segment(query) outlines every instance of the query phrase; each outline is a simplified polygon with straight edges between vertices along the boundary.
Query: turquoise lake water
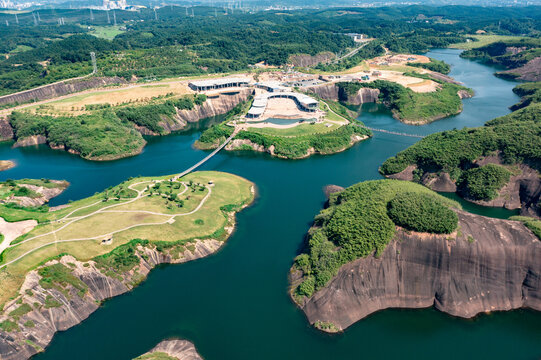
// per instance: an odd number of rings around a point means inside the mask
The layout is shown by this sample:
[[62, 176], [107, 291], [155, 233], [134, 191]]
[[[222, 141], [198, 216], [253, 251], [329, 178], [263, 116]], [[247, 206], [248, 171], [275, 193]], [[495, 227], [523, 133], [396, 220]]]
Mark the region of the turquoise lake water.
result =
[[[178, 337], [192, 340], [204, 359], [372, 359], [376, 358], [425, 359], [538, 359], [541, 355], [541, 313], [523, 310], [482, 315], [472, 320], [454, 318], [432, 309], [412, 310], [393, 309], [378, 312], [354, 324], [342, 334], [328, 335], [310, 327], [304, 315], [289, 299], [287, 275], [293, 259], [302, 247], [305, 233], [325, 201], [323, 187], [329, 184], [347, 186], [365, 180], [382, 178], [376, 169], [384, 160], [411, 145], [419, 139], [376, 133], [374, 137], [340, 154], [290, 161], [276, 159], [264, 154], [221, 152], [201, 169], [231, 172], [255, 182], [258, 194], [256, 202], [238, 215], [238, 227], [223, 249], [213, 256], [186, 264], [161, 266], [154, 270], [143, 284], [131, 292], [110, 300], [80, 325], [56, 335], [49, 348], [34, 359], [131, 359], [147, 351], [165, 338]], [[0, 159], [16, 160], [18, 167], [0, 174], [0, 180], [23, 177], [65, 179], [71, 182], [70, 188], [52, 202], [52, 206], [87, 196], [136, 175], [160, 175], [180, 172], [205, 156], [206, 152], [193, 149], [192, 145], [200, 133], [195, 129], [186, 133], [151, 139], [142, 154], [132, 158], [103, 163], [89, 162], [63, 152], [51, 150], [44, 146], [12, 149], [10, 144], [0, 144]], [[520, 99], [510, 91], [517, 84], [493, 76], [494, 68], [459, 58], [457, 50], [434, 50], [427, 55], [452, 64], [451, 76], [475, 90], [475, 98], [465, 100], [462, 114], [422, 126], [404, 125], [393, 119], [385, 109], [374, 104], [363, 105], [360, 119], [371, 127], [418, 134], [427, 134], [448, 129], [479, 126], [491, 119], [509, 112], [508, 107]]]

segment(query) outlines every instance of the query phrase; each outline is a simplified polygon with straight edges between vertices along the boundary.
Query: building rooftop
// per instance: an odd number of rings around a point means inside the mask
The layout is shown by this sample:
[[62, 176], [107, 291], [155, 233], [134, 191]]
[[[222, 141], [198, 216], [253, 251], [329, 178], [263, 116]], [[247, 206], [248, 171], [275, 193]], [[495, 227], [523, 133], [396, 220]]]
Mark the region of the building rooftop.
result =
[[190, 83], [198, 87], [204, 87], [217, 86], [224, 85], [232, 83], [248, 83], [252, 80], [248, 78], [216, 78], [218, 79], [199, 80], [195, 81], [191, 81]]

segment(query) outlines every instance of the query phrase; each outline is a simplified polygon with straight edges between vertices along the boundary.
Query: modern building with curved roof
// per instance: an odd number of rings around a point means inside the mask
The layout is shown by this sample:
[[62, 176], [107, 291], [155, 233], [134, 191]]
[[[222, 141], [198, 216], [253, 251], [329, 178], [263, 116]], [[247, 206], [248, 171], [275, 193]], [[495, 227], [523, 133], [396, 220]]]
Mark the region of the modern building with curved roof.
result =
[[251, 107], [247, 113], [247, 117], [252, 118], [258, 118], [265, 112], [269, 99], [274, 98], [286, 98], [294, 100], [297, 105], [301, 110], [309, 112], [315, 112], [318, 107], [318, 101], [307, 95], [299, 93], [288, 91], [282, 92], [271, 92], [259, 95], [255, 97]]

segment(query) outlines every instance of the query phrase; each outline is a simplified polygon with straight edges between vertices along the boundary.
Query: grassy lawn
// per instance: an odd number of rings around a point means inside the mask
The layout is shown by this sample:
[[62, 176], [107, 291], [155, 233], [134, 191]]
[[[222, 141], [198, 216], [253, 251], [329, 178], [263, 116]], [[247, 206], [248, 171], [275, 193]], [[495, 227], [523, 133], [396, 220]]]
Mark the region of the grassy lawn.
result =
[[17, 47], [8, 53], [10, 54], [14, 54], [26, 51], [33, 49], [32, 47], [25, 45], [17, 45]]
[[526, 39], [526, 37], [515, 36], [493, 35], [467, 35], [469, 36], [478, 40], [479, 41], [473, 41], [461, 43], [452, 44], [448, 47], [453, 48], [468, 50], [485, 46], [492, 43], [500, 41], [515, 40]]
[[90, 34], [99, 38], [103, 38], [108, 40], [112, 40], [116, 36], [120, 34], [125, 32], [125, 30], [120, 30], [120, 26], [116, 26], [112, 25], [113, 26], [93, 26], [94, 30], [90, 32]]
[[[227, 224], [228, 220], [221, 208], [230, 205], [240, 206], [251, 201], [253, 197], [251, 190], [252, 183], [235, 175], [218, 172], [197, 172], [186, 176], [180, 181], [207, 184], [212, 180], [214, 184], [211, 188], [212, 192], [197, 212], [186, 214], [196, 208], [208, 192], [197, 189], [192, 192], [190, 188], [181, 196], [190, 196], [190, 200], [184, 200], [184, 207], [172, 210], [167, 208], [164, 199], [157, 195], [141, 198], [130, 204], [114, 207], [110, 210], [142, 209], [164, 213], [178, 214], [171, 223], [165, 223], [174, 215], [155, 215], [138, 212], [114, 213], [98, 213], [71, 224], [55, 233], [37, 238], [8, 249], [2, 255], [0, 265], [41, 246], [46, 246], [26, 255], [19, 260], [0, 270], [0, 303], [3, 303], [16, 293], [22, 282], [26, 273], [48, 259], [63, 253], [68, 253], [84, 261], [109, 252], [118, 246], [137, 238], [155, 241], [171, 241], [207, 238], [220, 231]], [[103, 199], [104, 192], [94, 196], [71, 203], [69, 207], [54, 212], [39, 213], [18, 209], [20, 218], [58, 219], [77, 209]], [[113, 234], [113, 245], [101, 245], [101, 239], [70, 242], [57, 242], [57, 241], [99, 236], [123, 229], [132, 225], [141, 225], [128, 230], [124, 230]], [[61, 222], [39, 225], [23, 238], [27, 239], [57, 229], [66, 224]], [[110, 200], [72, 214], [74, 215], [87, 214], [101, 207], [115, 204], [117, 200]], [[123, 183], [124, 188], [128, 185], [144, 181], [167, 179], [171, 176], [155, 178], [136, 178]], [[153, 223], [164, 223], [157, 225], [144, 225]]]
[[[250, 128], [249, 131], [262, 134], [268, 135], [288, 137], [294, 137], [307, 135], [320, 134], [329, 132], [336, 129], [342, 125], [332, 123], [324, 122], [325, 123], [311, 124], [301, 124], [294, 127], [284, 129], [270, 128]], [[344, 120], [337, 117], [339, 122]], [[331, 126], [327, 127], [327, 124]]]

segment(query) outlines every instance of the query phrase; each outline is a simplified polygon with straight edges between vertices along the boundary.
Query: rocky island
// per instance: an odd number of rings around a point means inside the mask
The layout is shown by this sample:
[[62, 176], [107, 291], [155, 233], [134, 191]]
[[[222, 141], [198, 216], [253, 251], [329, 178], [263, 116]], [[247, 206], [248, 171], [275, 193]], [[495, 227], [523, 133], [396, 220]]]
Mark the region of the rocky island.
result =
[[158, 345], [148, 352], [133, 360], [201, 360], [202, 358], [197, 352], [194, 345], [190, 342], [185, 340], [173, 339], [175, 340], [165, 340], [159, 343]]
[[290, 275], [292, 283], [291, 295], [306, 314], [310, 323], [324, 331], [340, 331], [373, 312], [392, 307], [407, 308], [420, 308], [432, 306], [451, 315], [469, 318], [481, 313], [527, 307], [541, 311], [541, 295], [540, 270], [541, 240], [521, 222], [488, 218], [463, 211], [458, 205], [419, 185], [395, 180], [383, 180], [360, 183], [330, 196], [329, 207], [316, 216], [314, 226], [309, 230], [307, 252], [297, 257]]
[[5, 359], [25, 359], [44, 349], [57, 331], [68, 329], [86, 319], [104, 300], [122, 294], [137, 286], [156, 265], [164, 263], [181, 263], [206, 256], [218, 250], [233, 231], [236, 213], [252, 202], [254, 195], [253, 184], [237, 176], [215, 172], [198, 172], [181, 177], [135, 178], [91, 197], [74, 202], [61, 209], [47, 212], [35, 212], [25, 207], [14, 209], [0, 204], [0, 215], [15, 222], [30, 218], [35, 220], [35, 228], [15, 240], [3, 251], [0, 272], [2, 312], [0, 316], [0, 358]]

